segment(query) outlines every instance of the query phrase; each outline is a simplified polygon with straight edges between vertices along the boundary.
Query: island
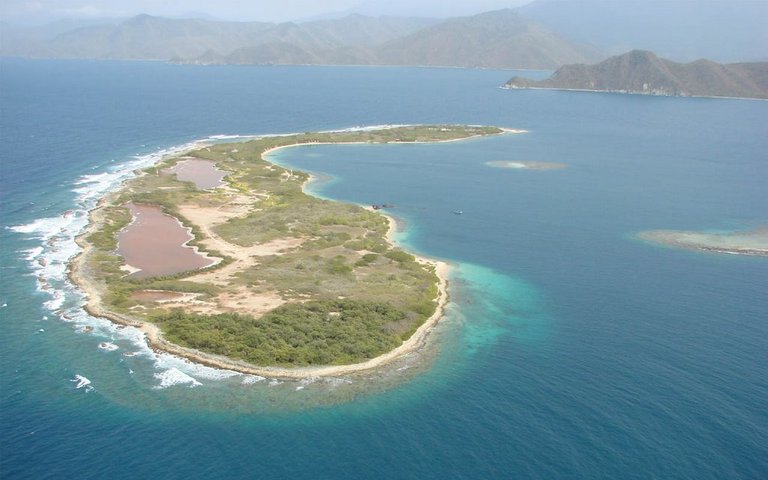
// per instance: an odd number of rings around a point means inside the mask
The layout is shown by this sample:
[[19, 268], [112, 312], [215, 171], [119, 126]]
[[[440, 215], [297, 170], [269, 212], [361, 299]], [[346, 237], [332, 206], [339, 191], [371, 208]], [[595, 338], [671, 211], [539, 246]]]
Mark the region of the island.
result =
[[697, 250], [706, 252], [745, 255], [768, 256], [768, 226], [747, 231], [725, 232], [704, 232], [661, 230], [642, 232], [638, 235], [641, 239], [674, 247]]
[[317, 198], [303, 191], [311, 175], [271, 163], [266, 156], [277, 149], [302, 145], [357, 143], [406, 143], [451, 141], [510, 132], [496, 127], [440, 125], [391, 127], [262, 137], [239, 143], [203, 144], [140, 171], [117, 190], [107, 195], [91, 213], [87, 231], [77, 239], [82, 251], [70, 264], [70, 279], [87, 294], [85, 309], [91, 314], [142, 330], [152, 348], [203, 364], [255, 375], [283, 378], [347, 374], [377, 367], [422, 346], [431, 328], [438, 322], [447, 299], [446, 264], [418, 257], [395, 246], [390, 237], [394, 221], [379, 210]]
[[649, 95], [723, 97], [768, 99], [768, 62], [720, 64], [704, 59], [685, 64], [678, 63], [658, 57], [650, 51], [634, 50], [619, 56], [615, 56], [594, 65], [576, 64], [562, 66], [549, 78], [538, 81], [518, 76], [511, 78], [503, 87], [509, 89], [551, 89], [612, 92]]

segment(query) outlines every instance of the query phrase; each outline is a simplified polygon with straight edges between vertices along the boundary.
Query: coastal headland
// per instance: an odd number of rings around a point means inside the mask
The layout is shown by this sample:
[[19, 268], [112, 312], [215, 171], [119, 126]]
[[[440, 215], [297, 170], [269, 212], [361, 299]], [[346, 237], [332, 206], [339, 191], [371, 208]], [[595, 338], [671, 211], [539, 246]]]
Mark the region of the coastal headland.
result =
[[182, 155], [171, 156], [144, 170], [102, 199], [97, 208], [91, 211], [89, 229], [77, 239], [83, 251], [71, 262], [70, 277], [87, 295], [86, 309], [94, 315], [143, 330], [150, 347], [214, 367], [270, 377], [293, 378], [347, 374], [375, 368], [420, 347], [442, 315], [447, 299], [448, 264], [414, 256], [396, 246], [390, 237], [395, 222], [383, 213], [359, 206], [321, 199], [303, 192], [310, 175], [270, 163], [264, 156], [277, 149], [303, 145], [354, 143], [398, 143], [441, 142], [514, 132], [494, 127], [441, 125], [433, 126], [407, 126], [261, 137], [238, 143], [199, 145]]

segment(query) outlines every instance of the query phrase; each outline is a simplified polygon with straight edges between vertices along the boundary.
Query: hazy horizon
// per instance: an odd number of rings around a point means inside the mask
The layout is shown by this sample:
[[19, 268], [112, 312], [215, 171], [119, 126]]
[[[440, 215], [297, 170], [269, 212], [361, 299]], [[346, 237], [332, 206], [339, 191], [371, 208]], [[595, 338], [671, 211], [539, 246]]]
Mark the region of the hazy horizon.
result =
[[[507, 48], [507, 53], [496, 52], [500, 58], [512, 51], [510, 45], [536, 52], [539, 63], [554, 66], [587, 60], [589, 49], [606, 57], [637, 49], [653, 51], [661, 57], [677, 61], [691, 61], [701, 58], [722, 62], [763, 61], [768, 57], [768, 31], [763, 27], [768, 18], [768, 2], [761, 0], [483, 0], [450, 4], [441, 0], [329, 0], [322, 2], [291, 0], [278, 4], [263, 1], [225, 0], [216, 3], [205, 0], [136, 0], [6, 0], [0, 4], [0, 18], [4, 23], [0, 53], [13, 56], [162, 59], [196, 57], [209, 50], [228, 55], [239, 48], [269, 42], [286, 42], [291, 44], [293, 55], [280, 46], [279, 53], [265, 51], [260, 61], [324, 63], [372, 62], [380, 54], [369, 52], [331, 58], [327, 54], [342, 43], [345, 47], [379, 44], [409, 35], [433, 22], [413, 19], [441, 19], [471, 16], [507, 8], [519, 9], [521, 22], [538, 23], [538, 32], [549, 31], [547, 40], [515, 37], [516, 16], [499, 15], [491, 21], [499, 25], [472, 24], [466, 30], [451, 24], [442, 28], [455, 31], [432, 31], [434, 46], [420, 45], [422, 58], [410, 62], [430, 63], [435, 61], [434, 45], [442, 45], [456, 55], [469, 40], [479, 49], [459, 63], [463, 65], [475, 65], [478, 58], [494, 48]], [[108, 29], [139, 14], [165, 18], [234, 22], [306, 23], [314, 20], [343, 18], [351, 14], [360, 14], [370, 17], [400, 17], [397, 21], [373, 22], [363, 28], [357, 22], [347, 22], [347, 27], [331, 24], [315, 27], [336, 30], [327, 38], [309, 34], [302, 38], [281, 37], [276, 31], [260, 39], [235, 36], [227, 25], [208, 26], [217, 32], [200, 40], [188, 32], [168, 31], [159, 36], [134, 31], [135, 40], [101, 37], [106, 30], [87, 30], [57, 40], [58, 35], [88, 26], [112, 24]], [[443, 63], [453, 66], [456, 62], [446, 54], [441, 58]], [[351, 25], [363, 29], [355, 33], [343, 30]], [[522, 60], [502, 65], [520, 67]], [[579, 50], [583, 55], [565, 54]], [[425, 51], [432, 51], [428, 58], [423, 56]]]
[[25, 25], [38, 25], [60, 20], [88, 20], [129, 18], [141, 14], [177, 18], [198, 18], [227, 21], [255, 21], [274, 22], [303, 21], [326, 18], [334, 18], [356, 13], [362, 15], [442, 18], [471, 15], [493, 10], [518, 7], [532, 2], [534, 0], [482, 0], [453, 4], [438, 0], [328, 0], [321, 2], [310, 0], [286, 0], [280, 3], [263, 1], [249, 2], [245, 0], [224, 0], [213, 3], [206, 0], [170, 0], [161, 2], [156, 0], [139, 0], [132, 2], [121, 0], [7, 0], [0, 5], [0, 19], [6, 22]]

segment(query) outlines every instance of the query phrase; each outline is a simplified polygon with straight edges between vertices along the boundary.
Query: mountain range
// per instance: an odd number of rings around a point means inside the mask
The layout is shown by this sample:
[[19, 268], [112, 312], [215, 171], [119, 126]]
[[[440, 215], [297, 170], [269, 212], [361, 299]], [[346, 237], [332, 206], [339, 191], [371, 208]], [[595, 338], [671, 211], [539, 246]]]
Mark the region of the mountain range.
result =
[[286, 23], [217, 21], [208, 19], [180, 19], [141, 15], [126, 19], [65, 20], [41, 26], [25, 27], [0, 22], [0, 56], [51, 58], [125, 59], [158, 60], [192, 64], [285, 64], [408, 65], [534, 69], [552, 70], [567, 64], [592, 63], [631, 49], [651, 50], [676, 62], [707, 58], [725, 63], [768, 60], [768, 2], [752, 0], [663, 1], [631, 0], [537, 0], [514, 10], [506, 9], [469, 16], [444, 19], [385, 16], [377, 17], [354, 14], [338, 18]]
[[648, 51], [634, 50], [622, 55], [613, 57], [594, 65], [575, 64], [561, 67], [548, 79], [536, 81], [518, 76], [511, 78], [504, 87], [515, 89], [520, 88], [538, 88], [607, 91], [655, 95], [735, 97], [752, 98], [768, 98], [768, 62], [721, 64], [706, 60], [699, 60], [684, 64], [661, 58]]
[[21, 29], [5, 26], [0, 37], [0, 55], [29, 57], [170, 60], [177, 63], [206, 64], [348, 64], [371, 65], [420, 65], [470, 67], [552, 69], [565, 63], [593, 61], [603, 58], [598, 49], [570, 41], [536, 22], [526, 19], [512, 10], [503, 10], [445, 20], [399, 17], [373, 17], [350, 15], [342, 18], [301, 23], [223, 22], [195, 19], [173, 19], [141, 15], [123, 21], [89, 25], [53, 33], [40, 29]]
[[191, 58], [210, 53], [229, 53], [246, 46], [277, 44], [291, 44], [299, 48], [321, 48], [330, 49], [352, 45], [372, 45], [403, 36], [436, 23], [432, 19], [349, 16], [343, 19], [302, 23], [224, 22], [196, 19], [172, 19], [142, 14], [123, 21], [87, 25], [65, 30], [54, 24], [52, 35], [40, 27], [34, 29], [2, 28], [3, 37], [0, 43], [0, 54], [33, 57], [64, 58], [126, 59], [167, 60], [174, 58]]

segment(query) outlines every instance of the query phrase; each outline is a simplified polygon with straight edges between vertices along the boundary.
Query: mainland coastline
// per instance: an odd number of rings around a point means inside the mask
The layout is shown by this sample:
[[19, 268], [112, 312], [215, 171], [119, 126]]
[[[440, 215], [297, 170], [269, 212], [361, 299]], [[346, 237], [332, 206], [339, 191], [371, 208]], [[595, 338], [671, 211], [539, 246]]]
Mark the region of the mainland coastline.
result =
[[[431, 291], [428, 310], [425, 303], [418, 311], [426, 313], [399, 344], [359, 361], [304, 365], [262, 365], [188, 345], [168, 338], [163, 326], [152, 321], [157, 317], [137, 315], [150, 308], [156, 315], [167, 303], [177, 311], [192, 308], [198, 315], [206, 302], [198, 299], [212, 294], [180, 291], [193, 280], [205, 279], [217, 286], [219, 306], [222, 298], [232, 301], [226, 304], [227, 309], [236, 312], [249, 292], [241, 287], [232, 287], [234, 278], [248, 262], [263, 261], [279, 262], [282, 256], [295, 254], [309, 239], [292, 237], [274, 238], [247, 246], [226, 242], [221, 233], [223, 211], [225, 220], [238, 219], [272, 199], [267, 194], [250, 203], [231, 177], [223, 189], [210, 189], [207, 197], [219, 199], [224, 189], [229, 200], [220, 202], [216, 211], [206, 207], [193, 208], [183, 202], [173, 205], [160, 203], [167, 214], [173, 217], [192, 234], [191, 247], [205, 255], [219, 260], [208, 267], [178, 273], [177, 278], [158, 282], [168, 289], [137, 288], [128, 296], [129, 302], [115, 303], [116, 291], [105, 278], [120, 284], [122, 289], [131, 284], [123, 278], [136, 271], [118, 257], [105, 259], [109, 250], [119, 250], [117, 242], [104, 240], [105, 229], [113, 237], [126, 226], [115, 217], [129, 191], [141, 190], [140, 179], [155, 180], [150, 172], [153, 168], [159, 178], [158, 167], [165, 162], [204, 155], [198, 145], [190, 151], [161, 161], [106, 196], [90, 214], [87, 230], [77, 240], [82, 250], [71, 262], [70, 278], [87, 296], [85, 308], [92, 315], [109, 319], [117, 324], [133, 326], [143, 332], [150, 347], [207, 366], [267, 377], [291, 379], [352, 374], [377, 368], [424, 346], [430, 332], [443, 316], [448, 297], [449, 264], [413, 255], [398, 249], [392, 235], [396, 226], [393, 218], [378, 211], [366, 211], [366, 219], [379, 218], [384, 222], [384, 244], [375, 247], [381, 254], [366, 252], [353, 268], [372, 269], [377, 265], [391, 273], [398, 267], [424, 279], [431, 279], [433, 287], [422, 289]], [[282, 148], [313, 144], [368, 143], [436, 143], [511, 132], [490, 127], [421, 126], [417, 127], [399, 127], [340, 134], [336, 138], [317, 137], [303, 138], [265, 137], [260, 140], [279, 138], [279, 144], [260, 150], [258, 154], [270, 176], [279, 177], [281, 184], [297, 181], [303, 194], [312, 176], [282, 168], [266, 160], [268, 154]], [[286, 292], [261, 288], [254, 295], [263, 304], [252, 312], [264, 314], [293, 303], [311, 303], [313, 299], [297, 297], [286, 299]], [[233, 156], [243, 144], [219, 144], [218, 149]], [[115, 262], [120, 263], [120, 282], [109, 271], [115, 268]], [[163, 185], [164, 192], [174, 192], [175, 185]], [[341, 235], [342, 225], [335, 225], [337, 235]], [[99, 264], [99, 259], [105, 260], [107, 267]], [[332, 310], [328, 317], [340, 315]], [[348, 268], [342, 259], [340, 268]], [[192, 196], [187, 187], [185, 195]], [[420, 318], [409, 312], [409, 317]], [[94, 242], [95, 237], [103, 243]]]

